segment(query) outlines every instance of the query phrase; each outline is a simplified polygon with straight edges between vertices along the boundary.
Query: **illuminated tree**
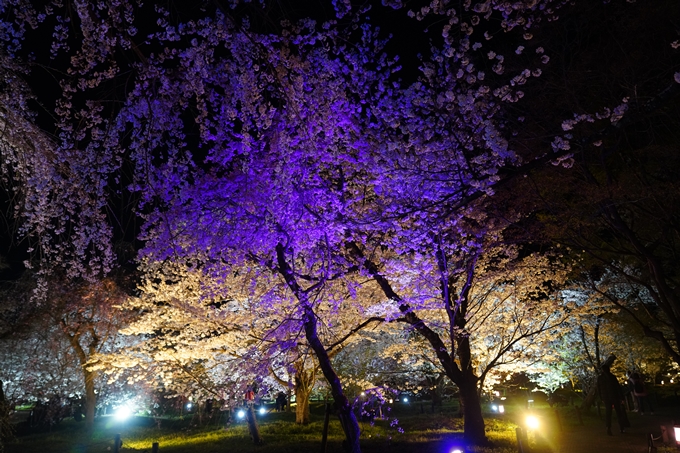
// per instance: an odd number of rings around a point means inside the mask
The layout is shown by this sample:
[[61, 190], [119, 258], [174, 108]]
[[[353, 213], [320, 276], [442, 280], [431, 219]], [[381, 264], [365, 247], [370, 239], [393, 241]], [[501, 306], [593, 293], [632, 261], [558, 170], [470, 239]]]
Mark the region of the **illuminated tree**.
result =
[[[12, 332], [0, 341], [0, 346], [4, 351], [2, 357], [3, 367], [0, 375], [7, 384], [8, 395], [16, 401], [27, 400], [42, 400], [54, 397], [76, 400], [82, 397], [86, 425], [90, 429], [94, 422], [97, 400], [97, 392], [102, 390], [102, 383], [97, 372], [89, 367], [91, 359], [97, 354], [111, 351], [119, 347], [118, 329], [124, 324], [124, 318], [115, 307], [127, 297], [114, 280], [106, 279], [99, 282], [73, 283], [52, 278], [47, 281], [47, 295], [41, 306], [35, 307], [30, 304], [24, 304], [25, 313], [20, 324], [13, 326]], [[30, 301], [30, 293], [21, 295], [25, 302]]]
[[[423, 58], [399, 81], [395, 57], [384, 54], [388, 47], [363, 10], [353, 9], [351, 2], [332, 2], [336, 19], [318, 23], [310, 19], [282, 21], [256, 13], [259, 9], [236, 0], [208, 3], [198, 8], [118, 0], [114, 2], [76, 1], [37, 9], [28, 0], [16, 0], [0, 5], [4, 95], [12, 97], [6, 117], [27, 133], [1, 136], [10, 160], [3, 174], [26, 193], [19, 215], [44, 272], [62, 267], [70, 278], [92, 279], [114, 266], [113, 242], [121, 235], [121, 217], [112, 208], [112, 199], [133, 199], [133, 212], [145, 221], [138, 239], [144, 264], [172, 262], [198, 269], [215, 282], [250, 266], [265, 279], [277, 279], [284, 297], [252, 300], [264, 313], [284, 303], [296, 319], [330, 386], [351, 452], [359, 450], [359, 429], [328, 352], [336, 340], [319, 332], [324, 325], [334, 324], [345, 302], [364, 313], [356, 295], [358, 276], [369, 277], [383, 289], [385, 319], [405, 321], [429, 342], [446, 372], [464, 395], [466, 437], [472, 442], [486, 442], [467, 322], [472, 287], [506, 226], [522, 221], [528, 210], [518, 206], [504, 217], [487, 214], [498, 192], [523, 175], [550, 162], [569, 166], [579, 146], [590, 150], [606, 133], [588, 134], [590, 121], [617, 126], [628, 121], [629, 94], [615, 95], [587, 108], [545, 109], [541, 75], [556, 59], [534, 34], [549, 42], [551, 25], [566, 8], [562, 0], [463, 3], [431, 2], [414, 11], [400, 11], [401, 2], [384, 2], [410, 17]], [[29, 115], [27, 91], [14, 84], [33, 55], [41, 60], [25, 80], [47, 67], [57, 95], [44, 102], [51, 115]], [[421, 311], [436, 300], [446, 316], [450, 354], [439, 333], [426, 325]], [[437, 296], [399, 285], [399, 279], [416, 272], [430, 278], [429, 289], [439, 284]], [[508, 260], [516, 252], [505, 247], [497, 257]], [[56, 133], [49, 141], [34, 124]], [[672, 83], [672, 73], [664, 71], [665, 83]], [[419, 39], [426, 29], [433, 40]], [[24, 152], [30, 165], [15, 157]], [[43, 49], [21, 48], [28, 42]]]

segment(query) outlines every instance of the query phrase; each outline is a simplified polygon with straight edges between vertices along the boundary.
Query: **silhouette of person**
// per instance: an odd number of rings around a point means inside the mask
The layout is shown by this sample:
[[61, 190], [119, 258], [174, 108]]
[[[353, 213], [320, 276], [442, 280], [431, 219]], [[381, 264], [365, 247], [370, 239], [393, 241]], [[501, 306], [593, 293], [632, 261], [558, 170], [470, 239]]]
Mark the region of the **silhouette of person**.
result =
[[609, 364], [603, 365], [601, 374], [598, 376], [597, 383], [600, 396], [605, 406], [605, 415], [607, 434], [612, 435], [611, 427], [612, 421], [612, 410], [616, 410], [617, 418], [621, 433], [625, 432], [625, 428], [630, 426], [628, 419], [622, 405], [624, 395], [620, 384], [618, 380], [611, 372]]

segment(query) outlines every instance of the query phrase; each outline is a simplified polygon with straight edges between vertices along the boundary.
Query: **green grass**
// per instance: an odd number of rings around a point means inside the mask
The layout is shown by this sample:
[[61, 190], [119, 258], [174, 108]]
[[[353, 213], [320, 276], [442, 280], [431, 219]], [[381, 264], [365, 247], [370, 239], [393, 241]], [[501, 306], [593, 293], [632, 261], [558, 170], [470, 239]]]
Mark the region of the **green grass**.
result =
[[[124, 423], [119, 422], [111, 417], [97, 418], [92, 436], [88, 436], [84, 429], [84, 423], [66, 420], [48, 432], [18, 437], [17, 441], [6, 445], [6, 453], [42, 453], [46, 451], [57, 453], [107, 452], [112, 450], [114, 436], [119, 432], [123, 440], [122, 452], [151, 452], [152, 442], [158, 442], [162, 453], [209, 453], [213, 452], [246, 453], [297, 453], [309, 451], [319, 451], [323, 426], [323, 405], [319, 404], [312, 407], [311, 423], [304, 425], [295, 425], [293, 413], [270, 413], [260, 419], [260, 432], [265, 444], [256, 447], [250, 439], [247, 427], [244, 422], [234, 423], [227, 427], [214, 420], [203, 426], [196, 426], [190, 418], [182, 420], [163, 419], [159, 428], [152, 418], [137, 417]], [[417, 404], [397, 406], [388, 414], [400, 420], [397, 427], [390, 426], [390, 420], [377, 420], [373, 423], [360, 421], [362, 433], [362, 451], [369, 453], [443, 452], [451, 442], [462, 437], [462, 420], [456, 416], [457, 410], [452, 405], [446, 405], [431, 414], [429, 406]], [[472, 453], [513, 453], [517, 451], [514, 418], [511, 412], [499, 418], [490, 415], [485, 419], [487, 435], [494, 447], [474, 447]], [[327, 453], [341, 453], [344, 436], [338, 421], [331, 416]]]

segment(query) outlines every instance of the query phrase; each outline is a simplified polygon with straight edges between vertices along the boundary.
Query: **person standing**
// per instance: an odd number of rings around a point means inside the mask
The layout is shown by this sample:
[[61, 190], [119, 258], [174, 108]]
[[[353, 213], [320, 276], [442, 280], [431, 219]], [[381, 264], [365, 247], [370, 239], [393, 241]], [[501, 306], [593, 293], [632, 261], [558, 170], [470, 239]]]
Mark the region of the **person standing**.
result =
[[609, 364], [605, 363], [602, 367], [602, 371], [597, 380], [597, 384], [601, 399], [605, 406], [605, 417], [607, 430], [607, 434], [612, 435], [611, 427], [612, 419], [612, 410], [616, 410], [617, 418], [621, 433], [625, 432], [625, 428], [630, 426], [628, 419], [622, 405], [624, 395], [620, 384], [618, 380], [611, 372]]
[[654, 414], [648, 392], [645, 385], [643, 376], [638, 372], [636, 371], [632, 373], [631, 378], [633, 385], [633, 394], [637, 402], [637, 406], [641, 415], [644, 415], [645, 407], [647, 407], [652, 415]]
[[277, 395], [276, 400], [276, 410], [280, 412], [285, 410], [287, 404], [287, 400], [286, 396], [283, 392], [279, 392]]
[[628, 370], [626, 374], [627, 379], [626, 383], [625, 394], [627, 401], [627, 395], [630, 394], [633, 402], [633, 407], [632, 412], [638, 412], [639, 408], [639, 402], [637, 398], [634, 393], [634, 379], [633, 377], [634, 371]]

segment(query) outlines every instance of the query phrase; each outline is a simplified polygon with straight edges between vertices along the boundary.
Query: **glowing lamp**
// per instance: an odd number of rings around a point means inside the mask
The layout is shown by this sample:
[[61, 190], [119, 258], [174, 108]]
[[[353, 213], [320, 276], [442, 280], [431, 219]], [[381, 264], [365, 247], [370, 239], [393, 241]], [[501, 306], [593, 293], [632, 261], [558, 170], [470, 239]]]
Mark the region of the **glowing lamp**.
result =
[[465, 453], [465, 449], [464, 446], [459, 443], [456, 444], [450, 447], [448, 451], [447, 449], [447, 453]]
[[539, 422], [538, 418], [532, 415], [530, 415], [526, 417], [525, 422], [528, 429], [533, 430], [537, 429], [539, 426]]
[[186, 405], [186, 409], [189, 411], [191, 410], [193, 406], [192, 402], [188, 402]]
[[403, 402], [408, 403], [408, 399], [409, 398], [405, 397], [403, 398]]
[[261, 407], [258, 412], [259, 412], [260, 415], [264, 415], [266, 413], [266, 409], [263, 407]]
[[677, 447], [680, 448], [680, 424], [674, 424], [673, 428], [676, 444]]
[[125, 420], [133, 415], [133, 411], [129, 404], [128, 403], [124, 403], [116, 408], [114, 414], [115, 418], [121, 421]]
[[245, 416], [246, 415], [244, 409], [243, 411], [242, 409], [237, 412], [237, 416], [239, 419], [243, 419]]

